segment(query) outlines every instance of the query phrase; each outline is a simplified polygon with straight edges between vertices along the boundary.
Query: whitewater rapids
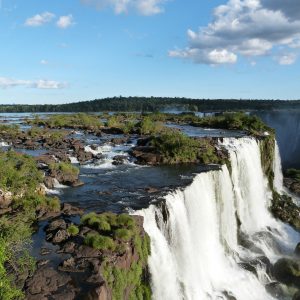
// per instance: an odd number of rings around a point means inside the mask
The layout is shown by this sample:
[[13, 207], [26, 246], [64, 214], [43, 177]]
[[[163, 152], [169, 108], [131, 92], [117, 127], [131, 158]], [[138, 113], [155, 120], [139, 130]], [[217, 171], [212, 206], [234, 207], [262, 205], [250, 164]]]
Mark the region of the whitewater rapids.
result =
[[[184, 300], [228, 299], [232, 296], [239, 300], [265, 300], [274, 299], [270, 294], [266, 292], [265, 285], [271, 282], [263, 264], [259, 263], [255, 264], [257, 276], [243, 267], [247, 263], [253, 264], [261, 256], [267, 257], [272, 263], [281, 256], [277, 246], [281, 242], [285, 248], [292, 247], [292, 243], [283, 224], [272, 217], [268, 210], [271, 199], [271, 194], [262, 168], [259, 143], [254, 138], [246, 137], [241, 139], [224, 138], [222, 144], [229, 152], [231, 164], [231, 173], [225, 164], [220, 170], [198, 174], [187, 188], [170, 193], [159, 205], [152, 205], [146, 209], [135, 212], [144, 217], [144, 227], [151, 239], [151, 254], [148, 261], [151, 275], [153, 299], [158, 300]], [[278, 149], [276, 149], [274, 166], [275, 180], [275, 189], [282, 190], [282, 177]], [[240, 240], [246, 241], [249, 246], [245, 246]]]

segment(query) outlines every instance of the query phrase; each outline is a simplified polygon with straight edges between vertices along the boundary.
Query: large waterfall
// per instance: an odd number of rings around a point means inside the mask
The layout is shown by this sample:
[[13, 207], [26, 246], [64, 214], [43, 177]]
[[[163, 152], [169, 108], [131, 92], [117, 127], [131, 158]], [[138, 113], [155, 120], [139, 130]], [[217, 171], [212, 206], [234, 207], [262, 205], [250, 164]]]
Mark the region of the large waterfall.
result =
[[[270, 282], [263, 263], [259, 263], [261, 257], [267, 258], [273, 262], [279, 257], [279, 240], [284, 241], [288, 247], [288, 237], [283, 225], [272, 217], [268, 210], [271, 194], [261, 166], [260, 149], [258, 142], [254, 138], [247, 137], [238, 139], [224, 139], [222, 144], [229, 152], [231, 164], [231, 173], [225, 165], [218, 171], [214, 171], [198, 174], [187, 188], [170, 193], [159, 205], [151, 205], [149, 208], [136, 212], [144, 217], [144, 227], [151, 238], [151, 255], [149, 259], [149, 265], [152, 283], [153, 299], [160, 300], [178, 300], [185, 299], [198, 300], [212, 299], [263, 300], [274, 299], [266, 292], [265, 285]], [[280, 168], [276, 164], [275, 168], [276, 188], [280, 189], [282, 185], [282, 180]], [[251, 272], [247, 267], [252, 265], [255, 272]]]

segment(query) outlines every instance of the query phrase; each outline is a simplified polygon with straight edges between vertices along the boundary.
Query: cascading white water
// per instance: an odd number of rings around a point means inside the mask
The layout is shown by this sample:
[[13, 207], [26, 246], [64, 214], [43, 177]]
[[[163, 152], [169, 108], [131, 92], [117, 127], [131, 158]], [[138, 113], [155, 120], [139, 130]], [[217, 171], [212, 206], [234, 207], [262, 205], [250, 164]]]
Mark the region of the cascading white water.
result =
[[[263, 268], [257, 268], [257, 276], [241, 267], [240, 262], [250, 261], [262, 255], [266, 256], [273, 261], [277, 258], [277, 253], [272, 244], [277, 237], [288, 240], [281, 224], [273, 219], [268, 210], [268, 206], [271, 195], [261, 165], [259, 145], [255, 139], [250, 138], [224, 139], [222, 145], [228, 149], [232, 167], [231, 176], [225, 164], [221, 170], [198, 174], [190, 185], [184, 191], [178, 190], [166, 196], [164, 201], [159, 205], [152, 205], [147, 209], [135, 213], [144, 216], [144, 227], [151, 239], [151, 255], [148, 260], [152, 279], [153, 300], [174, 300], [189, 299], [193, 300], [220, 299], [227, 299], [227, 296], [233, 296], [238, 300], [264, 300], [273, 299], [266, 291], [264, 285], [270, 281]], [[238, 241], [242, 235], [252, 244], [251, 249], [242, 247]]]
[[274, 173], [274, 187], [276, 190], [276, 191], [280, 193], [284, 191], [283, 183], [283, 179], [282, 168], [281, 159], [279, 149], [277, 142], [275, 144], [275, 149], [274, 166], [273, 165]]

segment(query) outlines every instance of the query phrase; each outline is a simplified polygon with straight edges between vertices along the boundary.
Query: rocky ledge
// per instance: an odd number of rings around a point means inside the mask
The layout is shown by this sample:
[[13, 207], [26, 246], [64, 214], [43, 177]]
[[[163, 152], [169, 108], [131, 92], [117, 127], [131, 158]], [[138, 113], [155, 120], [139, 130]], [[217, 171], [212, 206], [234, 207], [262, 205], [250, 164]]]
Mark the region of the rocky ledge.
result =
[[[28, 278], [25, 285], [25, 292], [26, 298], [31, 300], [38, 299], [99, 299], [103, 300], [120, 299], [150, 299], [150, 291], [147, 267], [147, 259], [150, 252], [150, 241], [142, 226], [143, 222], [142, 217], [124, 214], [118, 215], [110, 213], [89, 213], [81, 218], [80, 224], [76, 225], [72, 223], [69, 215], [63, 214], [49, 221], [45, 229], [45, 237], [48, 242], [58, 245], [59, 249], [54, 254], [48, 249], [42, 249], [43, 259], [37, 263], [37, 268], [32, 277]], [[51, 259], [46, 258], [50, 255]]]

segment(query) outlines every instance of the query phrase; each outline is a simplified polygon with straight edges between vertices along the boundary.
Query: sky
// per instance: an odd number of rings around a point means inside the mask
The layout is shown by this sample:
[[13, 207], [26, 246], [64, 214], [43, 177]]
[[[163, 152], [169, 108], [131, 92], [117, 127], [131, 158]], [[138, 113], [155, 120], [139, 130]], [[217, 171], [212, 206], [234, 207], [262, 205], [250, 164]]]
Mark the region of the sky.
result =
[[82, 0], [0, 0], [0, 104], [52, 104], [74, 102], [114, 96], [160, 96], [201, 98], [272, 99], [300, 99], [300, 0]]

